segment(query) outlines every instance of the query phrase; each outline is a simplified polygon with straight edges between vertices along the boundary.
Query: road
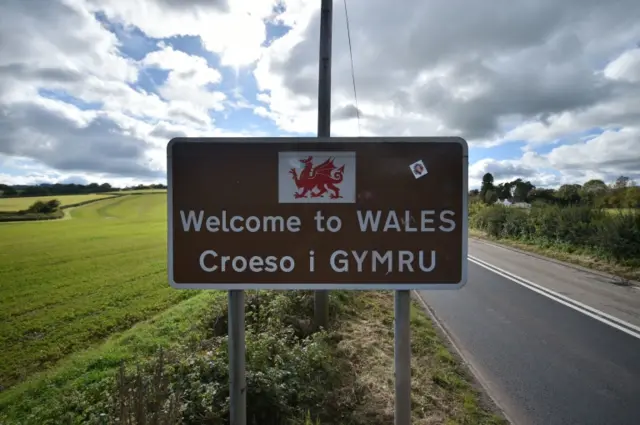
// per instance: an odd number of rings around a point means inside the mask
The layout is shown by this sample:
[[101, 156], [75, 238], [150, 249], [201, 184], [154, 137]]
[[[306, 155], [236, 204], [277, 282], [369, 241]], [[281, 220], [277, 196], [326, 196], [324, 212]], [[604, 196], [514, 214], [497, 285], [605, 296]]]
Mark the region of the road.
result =
[[[493, 398], [513, 423], [520, 425], [640, 425], [640, 289], [614, 285], [605, 277], [554, 262], [470, 239], [468, 284], [459, 291], [421, 291], [420, 295]], [[560, 295], [549, 295], [548, 289]]]

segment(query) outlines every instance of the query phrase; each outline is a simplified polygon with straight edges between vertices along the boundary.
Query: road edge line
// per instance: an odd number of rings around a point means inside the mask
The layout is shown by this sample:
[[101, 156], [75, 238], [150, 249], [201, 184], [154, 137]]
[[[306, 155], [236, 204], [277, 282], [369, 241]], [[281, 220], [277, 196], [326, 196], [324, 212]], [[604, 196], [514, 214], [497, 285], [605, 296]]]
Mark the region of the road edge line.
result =
[[519, 276], [514, 273], [510, 272], [474, 256], [467, 256], [470, 260], [482, 263], [512, 277], [512, 278], [517, 279], [526, 284], [534, 287], [542, 291], [546, 292], [555, 297], [562, 299], [567, 302], [571, 303], [578, 307], [588, 311], [594, 314], [611, 321], [636, 333], [640, 333], [640, 327], [607, 313], [566, 296], [546, 287]]
[[[593, 269], [588, 267], [562, 260], [549, 257], [544, 255], [507, 245], [500, 244], [499, 242], [491, 241], [475, 236], [470, 236], [470, 239], [481, 244], [528, 256], [545, 261], [546, 261], [578, 271], [600, 277], [610, 280], [609, 284], [617, 286], [625, 286], [616, 284], [615, 280], [622, 278], [619, 276], [611, 273]], [[640, 282], [632, 279], [627, 279], [632, 289], [640, 290]]]
[[452, 336], [441, 321], [437, 317], [434, 311], [428, 305], [421, 295], [419, 290], [413, 290], [414, 295], [422, 306], [424, 310], [429, 316], [439, 332], [441, 334], [446, 338], [448, 345], [454, 350], [456, 355], [460, 358], [465, 368], [467, 368], [474, 380], [481, 388], [494, 406], [507, 422], [512, 425], [518, 425], [509, 416], [502, 405], [492, 393], [492, 390], [486, 385], [486, 379], [472, 363], [467, 359], [462, 350], [454, 340]]
[[619, 330], [635, 338], [640, 339], [640, 332], [636, 333], [636, 329], [640, 330], [634, 325], [612, 316], [560, 294], [511, 273], [489, 263], [471, 256], [467, 256], [469, 261], [518, 284], [528, 289], [573, 309], [602, 323]]

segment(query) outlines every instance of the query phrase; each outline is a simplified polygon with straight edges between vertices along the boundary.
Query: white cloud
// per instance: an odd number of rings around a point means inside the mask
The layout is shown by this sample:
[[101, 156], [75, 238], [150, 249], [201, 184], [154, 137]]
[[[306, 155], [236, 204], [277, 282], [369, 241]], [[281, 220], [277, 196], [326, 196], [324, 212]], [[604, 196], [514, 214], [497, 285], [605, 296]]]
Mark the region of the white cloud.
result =
[[[628, 127], [618, 131], [606, 131], [599, 135], [554, 148], [548, 154], [540, 154], [530, 150], [526, 151], [521, 158], [498, 161], [491, 159], [484, 159], [476, 162], [469, 167], [470, 187], [479, 187], [483, 175], [488, 172], [492, 174], [497, 182], [507, 181], [519, 177], [541, 187], [554, 187], [568, 183], [583, 183], [591, 179], [599, 179], [611, 183], [622, 174], [635, 180], [640, 179], [640, 129], [636, 127]], [[555, 174], [549, 170], [556, 170]]]
[[600, 135], [589, 140], [569, 145], [560, 146], [552, 150], [546, 157], [551, 167], [562, 170], [571, 170], [578, 173], [592, 172], [610, 176], [614, 178], [621, 174], [640, 176], [640, 127], [627, 127], [619, 131], [607, 131]]
[[563, 183], [563, 178], [543, 168], [547, 164], [543, 159], [535, 165], [523, 159], [505, 160], [498, 160], [486, 158], [469, 165], [469, 187], [478, 189], [481, 185], [483, 176], [487, 173], [491, 173], [496, 184], [514, 180], [518, 178], [532, 182], [534, 185], [542, 187], [556, 187]]
[[160, 43], [161, 49], [149, 53], [142, 59], [141, 64], [146, 67], [154, 67], [170, 71], [167, 79], [158, 89], [159, 94], [166, 100], [173, 103], [172, 107], [193, 114], [196, 122], [205, 122], [209, 121], [207, 110], [211, 109], [218, 110], [225, 109], [222, 102], [227, 98], [223, 93], [209, 90], [209, 84], [217, 84], [221, 82], [222, 77], [219, 71], [210, 67], [204, 58], [187, 54]]
[[640, 48], [623, 52], [618, 58], [608, 64], [604, 71], [606, 77], [616, 80], [621, 80], [635, 83], [640, 82]]
[[[33, 0], [29, 2], [18, 0], [6, 0], [0, 7], [0, 108], [0, 154], [30, 157], [46, 166], [66, 174], [88, 172], [116, 179], [122, 175], [142, 179], [163, 178], [166, 167], [166, 143], [172, 135], [204, 136], [225, 133], [215, 129], [209, 112], [223, 110], [226, 95], [211, 88], [221, 83], [221, 73], [209, 66], [204, 58], [187, 54], [160, 43], [157, 50], [151, 52], [138, 62], [121, 55], [118, 38], [98, 21], [85, 0]], [[154, 67], [168, 71], [168, 78], [156, 88], [158, 94], [150, 93], [135, 86], [141, 76], [148, 75]], [[157, 0], [170, 10], [180, 14], [181, 7], [174, 0]], [[195, 8], [208, 12], [212, 3], [201, 1]], [[56, 99], [44, 97], [40, 90], [54, 91]], [[91, 104], [90, 110], [75, 105], [79, 102]]]
[[104, 12], [109, 19], [137, 27], [150, 37], [159, 39], [186, 35], [199, 36], [206, 49], [219, 54], [223, 65], [238, 66], [247, 66], [259, 58], [262, 45], [266, 39], [265, 19], [270, 17], [278, 1], [262, 0], [231, 0], [227, 1], [215, 0], [210, 1], [192, 0], [183, 1], [171, 0], [89, 0], [93, 10]]

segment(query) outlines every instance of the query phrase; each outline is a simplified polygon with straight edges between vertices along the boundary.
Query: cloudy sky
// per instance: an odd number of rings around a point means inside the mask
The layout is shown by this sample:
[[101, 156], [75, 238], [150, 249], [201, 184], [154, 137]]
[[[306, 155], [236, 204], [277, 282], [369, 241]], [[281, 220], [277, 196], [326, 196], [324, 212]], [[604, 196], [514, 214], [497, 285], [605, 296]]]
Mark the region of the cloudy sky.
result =
[[[108, 182], [121, 185], [165, 181], [167, 141], [176, 136], [315, 136], [318, 64], [319, 0], [1, 0], [0, 11], [0, 182], [19, 184], [42, 182]], [[356, 121], [343, 0], [336, 0], [334, 7], [332, 136], [412, 136], [461, 135], [470, 143], [470, 185], [476, 188], [483, 173], [492, 172], [497, 180], [523, 177], [542, 187], [599, 178], [610, 181], [623, 174], [640, 181], [640, 3], [636, 0], [401, 0], [348, 0], [360, 120]]]

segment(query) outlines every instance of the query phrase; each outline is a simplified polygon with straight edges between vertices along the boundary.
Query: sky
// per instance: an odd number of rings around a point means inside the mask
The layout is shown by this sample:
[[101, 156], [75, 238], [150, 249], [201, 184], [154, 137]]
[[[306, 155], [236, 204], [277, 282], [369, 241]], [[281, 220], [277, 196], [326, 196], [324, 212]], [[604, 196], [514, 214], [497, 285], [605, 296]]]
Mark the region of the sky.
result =
[[[0, 12], [0, 183], [12, 184], [108, 182], [117, 186], [166, 182], [166, 145], [173, 136], [208, 137], [315, 136], [317, 122], [318, 54], [320, 0], [2, 0]], [[640, 3], [636, 0], [494, 0], [486, 3], [475, 0], [347, 0], [359, 114], [357, 118], [343, 0], [334, 1], [332, 77], [332, 136], [461, 136], [469, 142], [469, 187], [478, 188], [483, 174], [490, 171], [498, 182], [521, 177], [542, 188], [599, 178], [609, 183], [622, 174], [640, 182]]]

